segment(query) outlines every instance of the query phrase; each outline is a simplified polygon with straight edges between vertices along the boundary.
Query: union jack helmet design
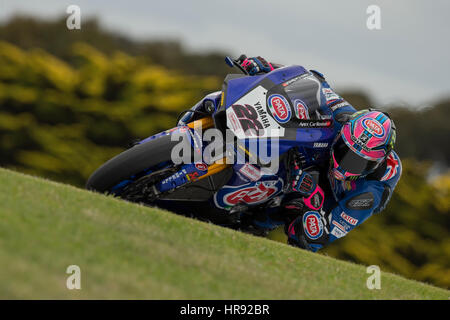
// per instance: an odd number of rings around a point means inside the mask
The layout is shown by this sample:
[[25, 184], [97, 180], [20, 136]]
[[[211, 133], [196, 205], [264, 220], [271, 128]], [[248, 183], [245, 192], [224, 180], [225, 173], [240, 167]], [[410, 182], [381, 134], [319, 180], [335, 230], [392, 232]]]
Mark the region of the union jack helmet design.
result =
[[336, 138], [331, 151], [332, 159], [332, 169], [334, 177], [339, 180], [344, 180], [350, 178], [368, 174], [373, 171], [388, 157], [394, 146], [396, 137], [394, 121], [385, 113], [371, 109], [355, 112], [348, 122], [344, 124], [340, 132]]

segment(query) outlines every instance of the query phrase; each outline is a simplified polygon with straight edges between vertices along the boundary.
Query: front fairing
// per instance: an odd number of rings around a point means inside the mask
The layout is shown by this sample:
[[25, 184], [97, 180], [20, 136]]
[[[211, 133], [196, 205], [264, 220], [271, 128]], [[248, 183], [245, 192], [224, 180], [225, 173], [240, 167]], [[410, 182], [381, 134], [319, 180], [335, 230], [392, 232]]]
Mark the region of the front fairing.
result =
[[[251, 162], [251, 171], [260, 171], [260, 179], [248, 172], [248, 168], [241, 163], [233, 165], [234, 173], [229, 182], [214, 195], [214, 206], [223, 209], [228, 209], [237, 204], [244, 204], [250, 206], [255, 206], [277, 197], [283, 197], [283, 189], [290, 181], [286, 174], [285, 164], [281, 160], [286, 152], [295, 146], [304, 157], [304, 166], [321, 165], [327, 162], [329, 158], [329, 152], [334, 136], [334, 124], [331, 112], [324, 102], [321, 83], [309, 72], [301, 66], [292, 66], [278, 69], [267, 74], [253, 77], [236, 75], [228, 77], [224, 82], [221, 105], [215, 116], [216, 124], [219, 128], [222, 124], [217, 122], [226, 120], [226, 128], [232, 131], [237, 138], [240, 146], [244, 146], [247, 155], [253, 140], [261, 141], [268, 144], [266, 152], [257, 152], [257, 161]], [[271, 161], [279, 161], [276, 170], [268, 170], [258, 163], [267, 163]], [[257, 122], [255, 127], [261, 130], [243, 130], [250, 127], [248, 121]], [[276, 103], [280, 106], [278, 111]], [[238, 155], [240, 150], [235, 150]]]

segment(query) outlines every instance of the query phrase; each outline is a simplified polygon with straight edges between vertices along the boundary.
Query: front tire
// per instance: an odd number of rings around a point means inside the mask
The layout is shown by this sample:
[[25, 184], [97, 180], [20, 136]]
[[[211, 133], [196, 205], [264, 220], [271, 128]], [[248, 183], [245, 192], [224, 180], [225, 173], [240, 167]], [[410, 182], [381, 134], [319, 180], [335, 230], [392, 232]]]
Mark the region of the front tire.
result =
[[171, 141], [171, 135], [166, 135], [150, 140], [144, 143], [136, 145], [111, 159], [98, 168], [89, 178], [86, 184], [86, 189], [103, 193], [108, 192], [119, 183], [145, 170], [155, 166], [161, 163], [166, 162], [171, 160], [171, 150], [179, 141]]

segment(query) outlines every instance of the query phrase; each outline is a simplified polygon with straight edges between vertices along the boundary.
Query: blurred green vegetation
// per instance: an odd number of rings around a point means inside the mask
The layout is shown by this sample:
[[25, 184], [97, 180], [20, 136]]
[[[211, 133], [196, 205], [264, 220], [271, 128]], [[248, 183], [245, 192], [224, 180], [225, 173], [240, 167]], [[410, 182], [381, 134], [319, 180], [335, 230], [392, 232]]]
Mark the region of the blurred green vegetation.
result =
[[[55, 180], [83, 186], [88, 177], [98, 166], [124, 149], [134, 138], [143, 138], [174, 126], [178, 113], [190, 107], [207, 93], [220, 89], [222, 77], [228, 69], [223, 62], [224, 53], [197, 55], [186, 53], [178, 42], [136, 42], [101, 29], [95, 19], [84, 23], [82, 32], [66, 30], [64, 19], [43, 22], [32, 18], [18, 17], [0, 27], [0, 165]], [[403, 161], [403, 175], [387, 208], [384, 212], [373, 217], [346, 237], [337, 241], [323, 252], [328, 255], [365, 264], [377, 264], [384, 270], [450, 288], [450, 174], [444, 173], [430, 181], [428, 174], [431, 164], [438, 162], [445, 168], [450, 166], [450, 149], [448, 145], [450, 114], [450, 100], [446, 99], [419, 111], [392, 105], [388, 110], [395, 121], [398, 131], [397, 150]], [[363, 108], [374, 105], [364, 92], [339, 92], [356, 107]], [[276, 239], [283, 239], [282, 235], [275, 233], [271, 236]]]
[[181, 75], [158, 65], [146, 63], [139, 57], [133, 57], [117, 51], [107, 56], [87, 44], [76, 43], [72, 46], [73, 54], [77, 60], [75, 68], [39, 48], [24, 51], [6, 42], [0, 42], [0, 140], [1, 165], [13, 167], [19, 170], [40, 175], [81, 186], [99, 165], [124, 149], [135, 137], [143, 138], [174, 126], [179, 111], [189, 108], [206, 94], [221, 87], [218, 77]]
[[83, 17], [82, 29], [69, 31], [66, 26], [66, 16], [53, 20], [43, 20], [34, 17], [18, 15], [0, 25], [0, 40], [8, 42], [26, 50], [38, 47], [42, 48], [70, 64], [74, 64], [76, 60], [72, 52], [72, 43], [83, 42], [92, 46], [103, 52], [121, 51], [130, 55], [145, 57], [154, 63], [172, 70], [181, 71], [187, 74], [196, 75], [214, 75], [225, 76], [229, 71], [229, 67], [223, 62], [225, 54], [221, 52], [191, 53], [186, 51], [180, 41], [168, 39], [141, 41], [134, 40], [116, 31], [112, 32], [104, 29], [96, 18]]

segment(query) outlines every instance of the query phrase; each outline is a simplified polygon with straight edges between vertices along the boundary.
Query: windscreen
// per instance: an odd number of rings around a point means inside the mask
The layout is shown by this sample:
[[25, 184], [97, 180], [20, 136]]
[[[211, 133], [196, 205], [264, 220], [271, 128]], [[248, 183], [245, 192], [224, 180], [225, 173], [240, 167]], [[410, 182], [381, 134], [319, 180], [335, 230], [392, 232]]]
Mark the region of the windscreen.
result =
[[320, 83], [312, 74], [307, 73], [283, 83], [282, 85], [294, 108], [295, 118], [302, 120], [311, 119], [321, 119], [320, 108]]

